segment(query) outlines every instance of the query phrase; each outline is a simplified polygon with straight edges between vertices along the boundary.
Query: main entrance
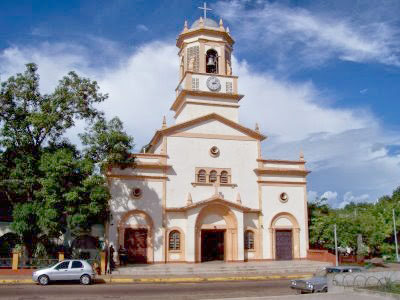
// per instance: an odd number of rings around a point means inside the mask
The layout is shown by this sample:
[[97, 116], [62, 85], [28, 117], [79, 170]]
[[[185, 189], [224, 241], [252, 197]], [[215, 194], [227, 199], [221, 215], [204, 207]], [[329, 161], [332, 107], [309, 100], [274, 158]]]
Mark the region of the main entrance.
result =
[[276, 235], [276, 259], [279, 260], [291, 260], [293, 251], [292, 250], [292, 230], [276, 230], [275, 237]]
[[219, 260], [224, 260], [224, 253], [225, 247], [224, 249], [225, 230], [201, 230], [201, 262]]
[[124, 235], [124, 246], [127, 251], [128, 255], [128, 263], [147, 263], [147, 229], [138, 229], [126, 228]]

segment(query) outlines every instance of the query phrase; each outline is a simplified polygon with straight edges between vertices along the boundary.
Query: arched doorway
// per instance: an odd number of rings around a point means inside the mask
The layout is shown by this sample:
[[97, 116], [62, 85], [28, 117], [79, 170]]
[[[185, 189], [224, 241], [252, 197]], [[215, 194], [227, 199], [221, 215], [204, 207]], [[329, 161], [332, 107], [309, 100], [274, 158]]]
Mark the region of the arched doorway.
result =
[[153, 222], [150, 216], [144, 212], [139, 210], [133, 210], [124, 214], [120, 221], [118, 230], [119, 234], [119, 245], [125, 248], [128, 256], [127, 261], [132, 264], [141, 263], [153, 263]]
[[201, 210], [197, 217], [195, 228], [195, 248], [196, 262], [201, 262], [213, 260], [236, 261], [238, 256], [237, 221], [233, 212], [226, 206], [219, 204], [210, 204]]
[[300, 228], [298, 223], [295, 217], [291, 213], [283, 212], [276, 215], [272, 220], [270, 224], [271, 249], [272, 257], [277, 260], [288, 260], [300, 258]]

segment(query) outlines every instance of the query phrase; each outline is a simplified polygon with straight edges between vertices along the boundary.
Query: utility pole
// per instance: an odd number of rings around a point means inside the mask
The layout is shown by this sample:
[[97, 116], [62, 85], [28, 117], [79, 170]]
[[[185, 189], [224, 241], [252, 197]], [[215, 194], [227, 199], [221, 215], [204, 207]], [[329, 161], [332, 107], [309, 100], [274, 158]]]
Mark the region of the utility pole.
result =
[[398, 246], [397, 237], [396, 226], [395, 215], [395, 211], [394, 209], [392, 210], [393, 214], [393, 219], [394, 235], [395, 241], [396, 257], [396, 261], [399, 262]]
[[336, 224], [334, 224], [334, 232], [335, 248], [336, 264], [337, 267], [339, 265], [338, 258], [338, 254], [337, 239], [337, 235]]

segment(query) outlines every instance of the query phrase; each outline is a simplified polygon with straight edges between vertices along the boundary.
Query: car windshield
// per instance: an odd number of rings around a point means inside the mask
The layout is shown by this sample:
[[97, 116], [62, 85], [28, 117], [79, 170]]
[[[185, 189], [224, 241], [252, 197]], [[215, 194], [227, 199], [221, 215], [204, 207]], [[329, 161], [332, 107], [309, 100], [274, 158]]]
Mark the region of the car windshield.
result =
[[52, 268], [58, 264], [60, 263], [58, 262], [50, 264], [49, 264], [47, 268]]

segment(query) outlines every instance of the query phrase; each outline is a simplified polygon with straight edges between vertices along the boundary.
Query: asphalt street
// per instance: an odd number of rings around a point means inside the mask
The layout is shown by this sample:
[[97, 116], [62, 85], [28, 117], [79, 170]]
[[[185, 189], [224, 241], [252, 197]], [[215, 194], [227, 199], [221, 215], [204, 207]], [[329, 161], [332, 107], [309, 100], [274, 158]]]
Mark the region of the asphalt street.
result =
[[89, 286], [84, 286], [77, 284], [52, 284], [48, 286], [28, 285], [0, 285], [0, 299], [36, 300], [49, 299], [85, 299], [89, 300], [96, 299], [105, 299], [109, 300], [116, 299], [120, 300], [129, 299], [160, 299], [164, 300], [195, 299], [212, 299], [267, 296], [296, 294], [289, 287], [289, 280], [275, 280], [273, 281], [250, 281], [228, 282], [202, 283], [154, 284], [97, 284]]

